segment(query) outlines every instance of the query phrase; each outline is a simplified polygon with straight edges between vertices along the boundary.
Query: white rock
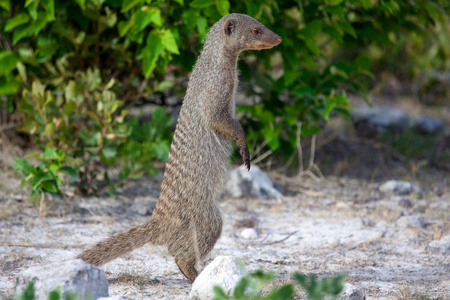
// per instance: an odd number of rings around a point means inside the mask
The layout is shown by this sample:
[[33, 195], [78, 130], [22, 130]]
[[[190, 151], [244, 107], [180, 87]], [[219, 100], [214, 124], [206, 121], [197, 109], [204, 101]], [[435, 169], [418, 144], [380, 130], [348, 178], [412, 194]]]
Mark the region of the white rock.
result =
[[401, 195], [406, 195], [410, 194], [414, 192], [418, 193], [420, 192], [420, 188], [413, 184], [405, 181], [389, 180], [381, 185], [379, 188], [380, 192], [388, 194], [389, 193], [393, 193]]
[[228, 295], [232, 294], [238, 282], [246, 275], [244, 270], [239, 263], [236, 258], [228, 256], [218, 256], [201, 272], [192, 285], [192, 288], [189, 297], [194, 300], [208, 300], [213, 299], [214, 295], [213, 290], [213, 286], [220, 286]]
[[402, 110], [391, 107], [369, 107], [365, 106], [359, 108], [351, 115], [354, 120], [354, 125], [356, 130], [359, 135], [370, 137], [387, 131], [401, 132], [405, 131], [409, 123], [409, 119], [406, 113]]
[[258, 234], [256, 230], [253, 228], [244, 228], [241, 232], [241, 236], [246, 239], [254, 239], [258, 238]]
[[249, 172], [244, 165], [229, 171], [229, 177], [225, 186], [226, 191], [234, 198], [247, 197], [254, 197], [266, 199], [280, 199], [283, 195], [279, 191], [275, 189], [271, 180], [258, 166], [252, 165]]
[[414, 128], [422, 132], [422, 133], [431, 134], [437, 133], [442, 130], [445, 126], [445, 120], [442, 118], [438, 118], [427, 116], [420, 116], [415, 120], [414, 124]]
[[327, 242], [329, 247], [337, 247], [341, 245], [341, 240], [339, 238], [331, 237], [329, 237]]
[[77, 300], [82, 300], [90, 298], [95, 299], [108, 296], [108, 284], [103, 270], [81, 260], [77, 259], [75, 260], [63, 261], [30, 268], [19, 273], [16, 278], [16, 293], [19, 294], [26, 288], [29, 282], [33, 281], [35, 289], [35, 300], [44, 300], [48, 299], [48, 293], [59, 287], [64, 299], [66, 294], [70, 292], [77, 292]]
[[365, 297], [361, 290], [349, 283], [345, 283], [344, 286], [343, 290], [341, 293], [341, 295], [345, 298], [343, 299], [354, 300], [363, 300], [366, 298]]
[[444, 237], [440, 240], [439, 241], [435, 240], [430, 242], [427, 247], [427, 252], [432, 255], [439, 254], [447, 255], [450, 254], [450, 235]]
[[128, 300], [125, 297], [121, 296], [112, 296], [110, 297], [103, 297], [96, 299], [99, 300]]
[[397, 221], [397, 225], [398, 227], [403, 229], [412, 228], [416, 228], [420, 229], [425, 227], [425, 223], [423, 217], [420, 215], [410, 215], [408, 216], [404, 216], [400, 217]]

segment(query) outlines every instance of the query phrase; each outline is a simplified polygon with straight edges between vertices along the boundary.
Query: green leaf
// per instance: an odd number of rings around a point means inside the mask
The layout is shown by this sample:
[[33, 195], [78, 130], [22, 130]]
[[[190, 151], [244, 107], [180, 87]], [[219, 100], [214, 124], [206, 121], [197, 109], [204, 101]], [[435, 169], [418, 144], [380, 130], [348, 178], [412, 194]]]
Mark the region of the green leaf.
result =
[[21, 83], [13, 80], [14, 81], [0, 81], [0, 95], [13, 95], [17, 94], [21, 85]]
[[127, 32], [132, 28], [133, 24], [132, 20], [129, 20], [125, 21], [120, 21], [118, 24], [118, 28], [120, 37], [124, 37]]
[[223, 300], [230, 299], [224, 291], [220, 286], [215, 285], [213, 288], [214, 296], [214, 300]]
[[154, 144], [154, 149], [157, 160], [158, 159], [162, 161], [167, 161], [168, 155], [169, 155], [170, 147], [169, 143], [167, 141], [164, 141]]
[[138, 12], [137, 10], [134, 20], [134, 24], [136, 28], [137, 31], [140, 31], [144, 29], [151, 23], [152, 23], [159, 27], [162, 26], [162, 22], [161, 13], [160, 9], [156, 8], [150, 8], [147, 6], [143, 6]]
[[60, 295], [61, 297], [59, 289], [57, 289], [52, 291], [51, 291], [48, 296], [48, 300], [60, 300]]
[[32, 179], [32, 187], [31, 185], [32, 190], [38, 191], [42, 189], [42, 183], [46, 181], [49, 181], [54, 180], [53, 176], [49, 173], [37, 173]]
[[86, 8], [85, 4], [85, 0], [75, 0], [82, 10], [85, 10]]
[[37, 17], [37, 10], [40, 0], [30, 0], [32, 1], [27, 0], [25, 6], [28, 10], [29, 14], [34, 21]]
[[4, 29], [5, 32], [8, 32], [20, 25], [27, 23], [30, 19], [29, 15], [25, 13], [20, 13], [15, 16], [7, 20]]
[[372, 1], [370, 0], [360, 0], [360, 1], [362, 4], [364, 9], [367, 10], [368, 10], [373, 7]]
[[218, 0], [217, 3], [217, 8], [219, 12], [221, 15], [225, 15], [229, 14], [230, 4], [228, 0]]
[[56, 194], [61, 193], [60, 192], [54, 181], [43, 181], [41, 185], [43, 190], [47, 192], [54, 193]]
[[102, 148], [101, 152], [104, 157], [108, 159], [115, 158], [117, 154], [117, 149], [109, 147], [104, 147], [106, 148]]
[[215, 0], [194, 0], [190, 5], [191, 7], [198, 8], [204, 8], [209, 6], [215, 4]]
[[142, 51], [143, 57], [143, 69], [145, 77], [149, 76], [156, 66], [156, 62], [164, 48], [160, 36], [153, 33], [150, 33], [147, 39], [146, 46]]
[[180, 5], [184, 5], [184, 1], [182, 0], [176, 0], [174, 1], [180, 4]]
[[67, 166], [64, 166], [60, 168], [60, 171], [68, 174], [72, 182], [73, 181], [77, 181], [79, 176], [79, 174], [77, 170], [75, 168]]
[[2, 8], [8, 12], [10, 12], [11, 8], [10, 4], [10, 0], [0, 0], [0, 8]]
[[316, 55], [320, 55], [320, 50], [318, 46], [314, 40], [312, 39], [307, 38], [305, 41], [308, 48]]
[[340, 4], [343, 0], [326, 0], [326, 2], [328, 5], [335, 6]]
[[173, 34], [170, 29], [166, 29], [162, 35], [161, 40], [162, 43], [166, 50], [167, 50], [172, 53], [176, 54], [180, 54], [179, 50], [174, 37]]
[[3, 51], [1, 52], [0, 53], [0, 75], [2, 75], [10, 73], [17, 66], [17, 62], [19, 61], [17, 56], [14, 52], [10, 51]]
[[306, 38], [314, 38], [318, 33], [322, 27], [323, 23], [323, 21], [316, 19], [306, 24], [306, 27], [301, 30], [301, 34]]
[[129, 10], [135, 6], [141, 3], [145, 3], [145, 1], [141, 0], [125, 0], [122, 2], [122, 6], [121, 11], [123, 13]]
[[54, 16], [52, 19], [51, 15], [41, 13], [33, 23], [33, 34], [36, 35], [43, 29], [46, 24], [52, 20], [54, 20]]
[[26, 68], [24, 64], [20, 61], [18, 61], [16, 65], [16, 67], [23, 82], [25, 82], [27, 81], [27, 77]]
[[356, 38], [356, 33], [354, 29], [350, 23], [348, 22], [338, 21], [339, 27], [341, 27], [343, 30], [351, 35], [355, 38]]
[[14, 158], [13, 166], [12, 166], [14, 170], [21, 172], [24, 177], [25, 175], [25, 177], [31, 174], [35, 171], [35, 167], [28, 162], [27, 160], [19, 158]]
[[15, 45], [16, 45], [18, 41], [25, 37], [29, 37], [32, 36], [33, 32], [33, 25], [31, 24], [25, 24], [16, 28], [13, 34], [12, 42], [14, 46]]
[[65, 97], [67, 100], [71, 100], [75, 98], [78, 93], [78, 88], [76, 83], [74, 80], [70, 80], [66, 86], [65, 89]]
[[51, 17], [51, 20], [55, 20], [55, 7], [54, 0], [41, 0], [41, 2], [44, 7], [47, 11]]

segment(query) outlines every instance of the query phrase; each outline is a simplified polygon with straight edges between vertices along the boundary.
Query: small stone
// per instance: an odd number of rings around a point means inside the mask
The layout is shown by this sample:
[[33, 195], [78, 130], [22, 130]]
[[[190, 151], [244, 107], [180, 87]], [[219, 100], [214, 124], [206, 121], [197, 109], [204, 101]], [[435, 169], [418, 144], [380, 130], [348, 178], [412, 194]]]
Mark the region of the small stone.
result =
[[253, 197], [267, 199], [280, 199], [283, 195], [279, 191], [275, 189], [273, 184], [269, 177], [257, 166], [253, 164], [249, 172], [244, 165], [234, 169], [229, 172], [229, 178], [225, 186], [226, 191], [234, 198], [247, 197]]
[[20, 295], [30, 282], [34, 282], [36, 300], [44, 300], [48, 299], [48, 294], [52, 291], [59, 287], [64, 300], [66, 294], [73, 292], [77, 292], [77, 299], [82, 300], [91, 298], [96, 299], [102, 297], [108, 297], [108, 284], [103, 270], [95, 266], [78, 259], [75, 260], [63, 261], [30, 268], [19, 273], [16, 279], [16, 293]]
[[400, 132], [404, 132], [408, 126], [409, 119], [406, 113], [402, 110], [390, 107], [365, 107], [367, 106], [358, 108], [356, 112], [351, 116], [354, 120], [354, 126], [356, 131], [359, 136], [374, 137], [382, 133], [387, 131]]
[[341, 295], [345, 298], [343, 299], [354, 300], [363, 300], [366, 298], [365, 297], [362, 291], [353, 285], [349, 283], [345, 283], [344, 286], [343, 290], [341, 293]]
[[340, 246], [341, 242], [340, 239], [334, 237], [330, 237], [327, 242], [329, 247], [336, 247]]
[[241, 236], [246, 239], [254, 239], [258, 238], [258, 234], [256, 230], [253, 228], [246, 228], [241, 231]]
[[420, 116], [415, 120], [414, 124], [414, 128], [422, 133], [427, 134], [432, 134], [440, 132], [444, 128], [445, 124], [445, 120], [441, 118], [438, 118], [426, 116]]
[[189, 298], [193, 300], [209, 300], [214, 298], [213, 286], [220, 286], [228, 296], [232, 294], [237, 284], [246, 274], [236, 258], [228, 256], [218, 256], [201, 272], [192, 285], [192, 287]]
[[420, 215], [409, 215], [411, 216], [406, 216], [400, 217], [397, 221], [397, 225], [398, 227], [403, 229], [412, 228], [416, 228], [420, 229], [425, 227], [425, 223], [423, 217]]
[[400, 204], [398, 205], [405, 208], [409, 208], [413, 207], [413, 203], [408, 199], [401, 199], [398, 204]]
[[450, 254], [450, 235], [444, 237], [440, 240], [438, 240], [432, 241], [428, 244], [427, 249], [428, 254], [434, 255], [439, 254], [446, 255]]
[[415, 193], [419, 193], [420, 192], [420, 188], [413, 184], [405, 181], [389, 180], [381, 185], [379, 188], [379, 191], [386, 194], [390, 193], [394, 193], [400, 195], [408, 195], [415, 192]]

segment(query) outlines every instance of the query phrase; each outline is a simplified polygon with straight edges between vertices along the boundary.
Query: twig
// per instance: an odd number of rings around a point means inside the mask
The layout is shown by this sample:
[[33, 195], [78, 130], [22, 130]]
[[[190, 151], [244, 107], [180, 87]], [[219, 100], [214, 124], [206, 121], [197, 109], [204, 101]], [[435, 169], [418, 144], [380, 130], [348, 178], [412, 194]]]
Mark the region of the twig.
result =
[[[257, 242], [255, 243], [251, 242], [247, 243], [240, 241], [238, 241], [242, 244], [249, 245], [255, 245], [264, 246], [271, 245], [283, 242], [285, 241], [293, 235], [299, 231], [293, 231], [295, 232], [288, 233], [288, 235], [284, 238], [280, 240], [269, 242], [264, 243], [262, 242]], [[268, 236], [266, 236], [262, 241], [266, 240]]]

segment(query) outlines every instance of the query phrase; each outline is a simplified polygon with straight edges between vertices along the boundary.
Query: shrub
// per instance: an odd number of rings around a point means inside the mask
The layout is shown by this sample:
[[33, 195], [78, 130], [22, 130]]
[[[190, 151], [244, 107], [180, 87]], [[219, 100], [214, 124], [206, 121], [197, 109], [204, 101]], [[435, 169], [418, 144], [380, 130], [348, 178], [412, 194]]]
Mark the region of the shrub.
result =
[[[244, 300], [249, 299], [256, 300], [260, 299], [273, 300], [271, 299], [284, 300], [293, 299], [294, 293], [294, 284], [286, 284], [272, 288], [264, 295], [262, 295], [262, 290], [274, 277], [274, 273], [258, 270], [245, 277], [240, 280], [235, 289], [232, 296], [227, 296], [225, 292], [220, 286], [214, 286], [215, 300], [224, 300], [229, 299]], [[306, 292], [308, 299], [313, 300], [336, 299], [343, 289], [344, 276], [340, 275], [333, 277], [329, 277], [318, 280], [316, 279], [316, 275], [312, 274], [307, 275], [299, 273], [295, 273], [293, 277], [295, 283], [299, 284]]]
[[[440, 0], [388, 1], [351, 0], [283, 1], [264, 0], [259, 2], [216, 0], [171, 1], [117, 0], [76, 0], [60, 1], [38, 0], [2, 0], [0, 4], [1, 31], [0, 52], [0, 99], [10, 112], [20, 116], [24, 123], [21, 128], [25, 133], [34, 135], [37, 143], [60, 149], [85, 167], [76, 166], [80, 177], [78, 188], [84, 193], [97, 190], [110, 181], [106, 172], [99, 184], [95, 183], [100, 175], [98, 165], [109, 166], [121, 164], [121, 178], [141, 173], [141, 167], [154, 173], [145, 161], [164, 158], [170, 136], [164, 132], [159, 141], [148, 140], [149, 152], [129, 129], [139, 130], [135, 120], [128, 124], [125, 111], [137, 103], [149, 103], [168, 106], [170, 97], [184, 95], [183, 79], [192, 68], [209, 26], [229, 11], [245, 13], [258, 19], [283, 37], [283, 43], [270, 51], [245, 53], [240, 64], [244, 90], [253, 103], [239, 108], [250, 145], [264, 141], [266, 147], [287, 157], [296, 151], [300, 136], [314, 135], [326, 124], [333, 113], [341, 113], [348, 116], [351, 108], [346, 93], [356, 93], [366, 97], [373, 76], [371, 72], [373, 62], [377, 66], [391, 56], [392, 47], [397, 46], [400, 54], [403, 46], [398, 41], [403, 37], [415, 36], [422, 40], [438, 35], [435, 25], [445, 24], [450, 7]], [[436, 51], [446, 67], [448, 62], [445, 39], [441, 40]], [[139, 161], [136, 166], [128, 165], [119, 159], [120, 155], [131, 155]], [[154, 121], [146, 129], [161, 126]]]
[[36, 167], [21, 159], [16, 159], [15, 167], [26, 177], [21, 184], [30, 184], [33, 196], [42, 191], [61, 195], [59, 171], [69, 172], [71, 181], [83, 195], [94, 193], [107, 186], [113, 195], [114, 189], [107, 166], [119, 165], [120, 170], [116, 184], [127, 178], [136, 178], [145, 173], [155, 174], [155, 170], [151, 163], [155, 160], [166, 160], [169, 151], [171, 135], [168, 130], [172, 120], [161, 107], [153, 111], [153, 126], [150, 122], [139, 123], [136, 117], [125, 120], [128, 112], [123, 106], [123, 102], [118, 100], [112, 89], [115, 83], [113, 78], [107, 83], [103, 83], [99, 71], [88, 69], [85, 73], [80, 71], [70, 75], [65, 73], [66, 86], [47, 87], [35, 80], [30, 90], [24, 89], [19, 108], [24, 118], [21, 130], [35, 138], [42, 148], [44, 154], [32, 154], [42, 163]]

